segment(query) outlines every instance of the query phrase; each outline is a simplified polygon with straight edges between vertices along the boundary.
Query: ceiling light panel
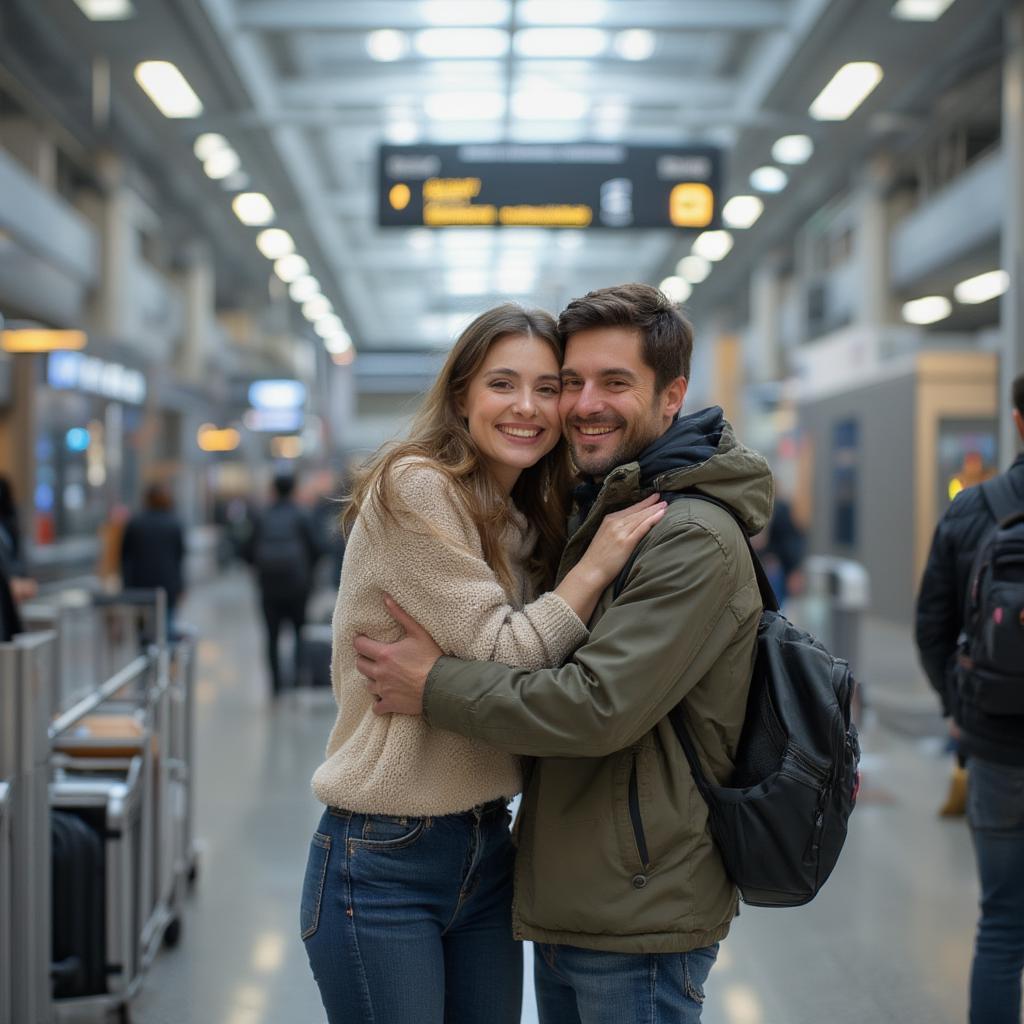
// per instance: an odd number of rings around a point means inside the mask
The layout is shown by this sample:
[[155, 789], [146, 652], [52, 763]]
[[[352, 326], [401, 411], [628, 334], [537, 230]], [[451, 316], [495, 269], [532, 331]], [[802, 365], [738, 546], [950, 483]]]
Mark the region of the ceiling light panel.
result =
[[202, 102], [182, 73], [173, 63], [166, 61], [145, 61], [136, 66], [134, 76], [139, 85], [164, 116], [173, 119], [191, 118], [198, 117], [203, 111]]
[[266, 194], [255, 192], [243, 192], [234, 197], [232, 201], [232, 208], [239, 220], [247, 226], [263, 226], [273, 222], [275, 215], [273, 206]]
[[298, 303], [304, 303], [316, 295], [320, 294], [321, 288], [317, 279], [311, 275], [307, 274], [298, 278], [289, 285], [289, 295], [292, 300]]
[[772, 158], [779, 163], [787, 165], [801, 165], [807, 162], [813, 154], [814, 150], [813, 142], [809, 136], [802, 134], [782, 136], [773, 144], [771, 151]]
[[727, 231], [723, 230], [704, 231], [694, 240], [691, 252], [715, 263], [725, 258], [733, 247], [733, 236]]
[[551, 25], [589, 25], [601, 23], [608, 14], [608, 3], [604, 0], [521, 0], [517, 7], [517, 16], [523, 24]]
[[207, 176], [214, 180], [225, 180], [240, 170], [240, 159], [235, 151], [231, 148], [227, 147], [211, 154], [203, 163], [203, 169]]
[[329, 314], [318, 319], [314, 325], [314, 330], [322, 339], [338, 333], [343, 329], [342, 321], [335, 315]]
[[504, 57], [509, 51], [509, 34], [503, 30], [491, 28], [439, 28], [422, 30], [414, 36], [414, 49], [420, 56], [431, 59], [452, 59], [459, 58], [490, 59]]
[[676, 274], [692, 284], [698, 284], [704, 281], [710, 274], [713, 266], [711, 261], [702, 256], [692, 254], [679, 260], [676, 266]]
[[748, 229], [758, 220], [764, 210], [764, 203], [759, 197], [747, 195], [741, 195], [733, 197], [726, 202], [722, 210], [722, 218], [727, 227], [737, 229]]
[[410, 50], [410, 42], [406, 33], [390, 29], [381, 29], [368, 34], [366, 41], [367, 52], [372, 59], [381, 62], [392, 62], [400, 60], [407, 56]]
[[301, 310], [303, 315], [307, 320], [316, 321], [332, 313], [333, 309], [331, 301], [321, 294], [314, 296], [302, 304]]
[[506, 24], [511, 14], [509, 0], [423, 0], [419, 6], [422, 17], [432, 25], [494, 26]]
[[1005, 271], [1000, 269], [981, 274], [962, 281], [954, 289], [954, 296], [957, 301], [964, 304], [978, 304], [989, 301], [998, 297], [1006, 291], [1009, 285], [1009, 274]]
[[656, 37], [652, 31], [644, 29], [629, 29], [616, 34], [613, 44], [614, 52], [623, 59], [631, 61], [641, 61], [649, 59], [654, 53], [656, 46]]
[[294, 253], [294, 241], [287, 231], [276, 228], [269, 228], [260, 232], [256, 239], [256, 243], [260, 252], [267, 258], [275, 261], [281, 257]]
[[197, 159], [204, 162], [219, 152], [230, 149], [230, 145], [224, 136], [216, 133], [203, 133], [196, 138], [193, 144], [193, 152]]
[[295, 252], [275, 259], [274, 270], [279, 279], [288, 285], [309, 272], [309, 266], [305, 258]]
[[875, 88], [883, 78], [883, 69], [875, 62], [851, 62], [839, 69], [830, 81], [812, 103], [809, 109], [811, 116], [818, 120], [831, 121], [840, 121], [849, 118]]
[[892, 16], [900, 20], [915, 21], [934, 21], [939, 19], [952, 4], [954, 0], [897, 0], [891, 11]]
[[902, 308], [902, 316], [905, 322], [916, 325], [928, 325], [949, 317], [952, 311], [952, 305], [949, 299], [943, 296], [926, 296], [919, 299], [910, 301], [904, 304]]
[[679, 304], [687, 301], [692, 293], [692, 285], [680, 276], [671, 276], [662, 280], [659, 285], [659, 289], [673, 304]]
[[85, 16], [93, 21], [103, 21], [126, 20], [134, 15], [134, 8], [130, 0], [75, 0], [76, 4]]
[[495, 120], [504, 116], [506, 106], [505, 95], [497, 92], [443, 92], [427, 95], [424, 99], [424, 109], [428, 117], [436, 121], [458, 121]]
[[526, 58], [588, 59], [600, 56], [607, 51], [609, 44], [608, 33], [596, 28], [530, 28], [515, 33], [514, 46], [517, 55]]
[[749, 177], [750, 186], [761, 193], [777, 193], [783, 191], [788, 183], [788, 175], [780, 168], [770, 165], [765, 165], [754, 170]]

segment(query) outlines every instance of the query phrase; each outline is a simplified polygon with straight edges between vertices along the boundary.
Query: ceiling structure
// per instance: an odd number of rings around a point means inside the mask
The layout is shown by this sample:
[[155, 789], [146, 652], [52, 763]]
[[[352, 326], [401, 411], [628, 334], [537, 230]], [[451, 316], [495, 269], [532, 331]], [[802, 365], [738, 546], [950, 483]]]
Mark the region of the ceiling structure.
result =
[[[444, 348], [473, 314], [506, 297], [557, 309], [576, 294], [624, 280], [661, 281], [689, 251], [696, 233], [678, 230], [381, 229], [376, 226], [377, 147], [382, 143], [615, 141], [631, 144], [709, 143], [723, 147], [727, 174], [722, 200], [741, 193], [761, 196], [765, 212], [750, 229], [734, 231], [736, 245], [688, 299], [696, 317], [734, 301], [753, 265], [849, 179], [851, 169], [883, 140], [920, 131], [936, 89], [997, 41], [1002, 0], [955, 0], [938, 21], [905, 21], [893, 16], [894, 0], [169, 0], [134, 0], [127, 20], [88, 21], [72, 0], [10, 0], [46, 19], [48, 30], [73, 43], [76, 60], [109, 62], [116, 137], [165, 173], [167, 186], [217, 238], [218, 257], [236, 275], [265, 282], [271, 268], [255, 248], [256, 227], [244, 227], [231, 215], [231, 196], [242, 188], [267, 194], [274, 208], [273, 226], [287, 230], [361, 353]], [[839, 67], [851, 60], [877, 60], [885, 78], [851, 120], [825, 124], [809, 116], [809, 105]], [[148, 59], [173, 61], [203, 101], [200, 117], [172, 120], [161, 116], [134, 82], [134, 66]], [[795, 133], [809, 135], [815, 152], [804, 165], [784, 167], [789, 180], [779, 193], [751, 189], [749, 173], [768, 163], [775, 139]], [[240, 157], [241, 171], [217, 183], [206, 178], [192, 145], [204, 132], [222, 135]]]

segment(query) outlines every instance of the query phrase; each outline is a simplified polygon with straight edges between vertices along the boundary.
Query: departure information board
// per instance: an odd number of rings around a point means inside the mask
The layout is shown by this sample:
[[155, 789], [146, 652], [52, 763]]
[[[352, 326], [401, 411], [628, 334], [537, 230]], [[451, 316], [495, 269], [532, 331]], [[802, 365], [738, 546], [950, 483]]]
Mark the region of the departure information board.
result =
[[675, 228], [701, 230], [718, 226], [721, 151], [707, 146], [644, 147], [599, 143], [543, 144], [499, 144], [381, 146], [379, 153], [379, 189], [378, 222], [381, 227], [509, 227], [518, 226], [585, 229]]

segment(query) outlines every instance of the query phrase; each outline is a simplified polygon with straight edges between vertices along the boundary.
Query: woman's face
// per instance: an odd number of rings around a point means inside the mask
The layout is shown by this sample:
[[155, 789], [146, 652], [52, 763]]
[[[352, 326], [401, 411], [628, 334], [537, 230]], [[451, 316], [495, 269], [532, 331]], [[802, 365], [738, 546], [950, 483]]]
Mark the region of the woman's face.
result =
[[560, 394], [559, 363], [551, 347], [545, 341], [526, 335], [516, 334], [503, 337], [492, 344], [482, 365], [470, 381], [466, 392], [459, 403], [459, 412], [467, 419], [469, 431], [486, 465], [503, 488], [510, 493], [522, 471], [534, 465], [559, 442], [561, 435], [558, 404]]

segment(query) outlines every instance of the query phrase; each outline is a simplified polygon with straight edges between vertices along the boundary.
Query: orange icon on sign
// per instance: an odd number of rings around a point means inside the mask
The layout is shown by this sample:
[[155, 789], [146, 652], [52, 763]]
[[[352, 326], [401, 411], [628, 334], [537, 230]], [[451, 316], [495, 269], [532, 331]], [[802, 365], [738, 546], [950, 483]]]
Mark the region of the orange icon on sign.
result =
[[405, 209], [409, 204], [411, 197], [411, 192], [409, 186], [403, 183], [398, 183], [391, 188], [389, 192], [389, 201], [393, 209], [400, 211]]
[[675, 185], [670, 193], [669, 204], [669, 213], [671, 222], [674, 226], [698, 228], [705, 227], [711, 223], [714, 207], [714, 196], [710, 187], [703, 183], [688, 182]]

